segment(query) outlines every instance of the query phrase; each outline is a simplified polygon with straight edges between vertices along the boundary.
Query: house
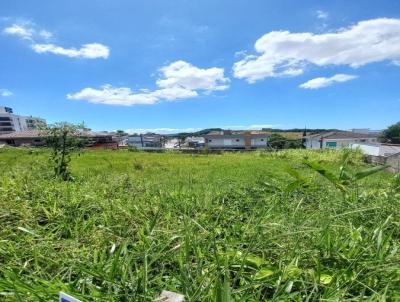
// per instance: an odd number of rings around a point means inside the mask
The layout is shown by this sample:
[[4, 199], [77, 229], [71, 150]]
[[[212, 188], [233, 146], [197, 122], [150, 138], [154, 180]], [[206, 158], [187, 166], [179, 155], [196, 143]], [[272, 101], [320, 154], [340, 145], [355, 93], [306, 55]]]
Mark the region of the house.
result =
[[180, 139], [175, 137], [170, 137], [166, 136], [164, 142], [164, 148], [168, 149], [172, 149], [179, 148], [180, 144]]
[[40, 128], [42, 126], [46, 126], [46, 122], [44, 119], [30, 116], [30, 117], [18, 115], [13, 113], [13, 109], [9, 107], [4, 107], [0, 106], [0, 135], [9, 133], [14, 132], [32, 130]]
[[34, 146], [44, 146], [45, 142], [44, 138], [39, 130], [27, 130], [23, 131], [16, 131], [5, 134], [0, 134], [0, 144], [2, 143], [13, 146], [17, 147], [25, 145]]
[[205, 145], [205, 139], [204, 137], [192, 136], [191, 137], [187, 137], [184, 142], [183, 147], [192, 148], [197, 148], [204, 147]]
[[235, 132], [228, 130], [224, 130], [222, 131], [212, 132], [204, 136], [205, 142], [205, 147], [212, 149], [250, 149], [267, 148], [268, 144], [268, 134], [260, 132], [246, 131], [239, 131]]
[[[27, 146], [32, 146], [37, 147], [45, 145], [46, 136], [46, 132], [43, 130], [38, 130], [34, 130], [18, 131], [0, 135], [0, 144], [4, 143], [5, 144], [17, 147], [26, 145]], [[118, 146], [113, 137], [113, 133], [109, 132], [97, 132], [85, 131], [79, 134], [82, 138], [83, 137], [87, 138], [86, 147], [91, 148], [110, 148], [114, 149]]]
[[147, 133], [145, 134], [137, 134], [131, 135], [128, 137], [127, 144], [132, 147], [134, 147], [140, 149], [159, 149], [164, 148], [164, 139], [161, 135], [153, 133]]
[[332, 131], [310, 135], [304, 137], [305, 141], [305, 147], [309, 149], [339, 149], [352, 147], [351, 146], [356, 143], [377, 143], [379, 134], [377, 133], [370, 133], [372, 132], [365, 133], [354, 131]]
[[87, 131], [82, 133], [82, 136], [87, 137], [87, 140], [86, 147], [90, 149], [118, 149], [118, 139], [115, 132], [102, 131], [98, 132], [91, 131]]

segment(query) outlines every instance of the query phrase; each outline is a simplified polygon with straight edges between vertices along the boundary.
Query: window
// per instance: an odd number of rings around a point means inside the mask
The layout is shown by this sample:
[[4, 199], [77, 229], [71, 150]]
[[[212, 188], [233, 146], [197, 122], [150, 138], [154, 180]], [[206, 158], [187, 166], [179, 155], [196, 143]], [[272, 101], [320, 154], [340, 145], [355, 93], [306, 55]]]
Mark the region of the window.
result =
[[241, 140], [237, 139], [236, 138], [236, 142], [239, 142]]
[[212, 140], [210, 139], [208, 139], [208, 142], [212, 142]]
[[337, 142], [326, 142], [326, 147], [329, 148], [336, 148], [337, 146]]
[[264, 141], [264, 139], [261, 139], [261, 141]]

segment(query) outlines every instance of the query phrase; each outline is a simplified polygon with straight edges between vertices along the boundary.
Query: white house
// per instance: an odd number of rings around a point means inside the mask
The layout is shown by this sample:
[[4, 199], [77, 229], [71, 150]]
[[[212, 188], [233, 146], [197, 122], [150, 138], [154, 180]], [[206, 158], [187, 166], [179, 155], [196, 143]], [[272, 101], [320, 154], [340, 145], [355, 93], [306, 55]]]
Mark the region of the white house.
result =
[[305, 137], [305, 147], [309, 149], [335, 149], [350, 148], [353, 144], [358, 143], [378, 143], [378, 133], [362, 133], [351, 131], [332, 131], [328, 132], [311, 135]]
[[229, 131], [221, 131], [217, 133], [214, 132], [204, 136], [205, 142], [205, 146], [212, 149], [251, 149], [266, 148], [268, 143], [268, 136], [267, 134], [247, 132], [235, 132]]

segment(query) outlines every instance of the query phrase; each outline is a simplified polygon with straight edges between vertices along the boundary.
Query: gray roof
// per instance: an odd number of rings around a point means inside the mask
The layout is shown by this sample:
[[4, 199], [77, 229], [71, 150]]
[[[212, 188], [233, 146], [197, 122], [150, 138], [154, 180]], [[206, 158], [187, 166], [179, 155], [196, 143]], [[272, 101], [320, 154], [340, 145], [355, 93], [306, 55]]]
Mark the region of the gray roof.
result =
[[331, 131], [333, 132], [328, 132], [310, 135], [306, 138], [321, 137], [325, 139], [360, 139], [377, 138], [379, 137], [379, 133], [370, 133], [366, 134], [353, 132], [349, 131]]

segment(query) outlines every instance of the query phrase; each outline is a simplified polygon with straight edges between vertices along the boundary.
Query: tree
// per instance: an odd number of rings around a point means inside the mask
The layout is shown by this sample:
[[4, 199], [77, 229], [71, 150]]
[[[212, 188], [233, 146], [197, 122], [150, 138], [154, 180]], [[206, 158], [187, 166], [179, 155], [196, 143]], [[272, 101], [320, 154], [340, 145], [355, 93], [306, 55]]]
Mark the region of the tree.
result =
[[305, 127], [303, 132], [301, 144], [302, 146], [302, 148], [306, 148], [306, 141], [307, 131], [306, 127]]
[[58, 123], [49, 126], [44, 129], [43, 134], [45, 138], [46, 145], [52, 149], [50, 159], [53, 164], [55, 177], [58, 177], [65, 181], [74, 180], [69, 170], [69, 165], [71, 158], [71, 153], [79, 149], [83, 148], [87, 139], [83, 132], [84, 126], [82, 125], [75, 125], [63, 122], [62, 123]]
[[283, 149], [285, 146], [286, 142], [286, 138], [283, 136], [277, 133], [272, 133], [269, 138], [268, 140], [269, 146], [275, 149]]
[[382, 138], [384, 142], [386, 142], [396, 144], [400, 144], [400, 122], [397, 122], [397, 123], [390, 126], [385, 130], [383, 131]]
[[118, 137], [122, 137], [128, 135], [128, 133], [127, 133], [123, 130], [118, 130], [117, 129], [116, 134]]

